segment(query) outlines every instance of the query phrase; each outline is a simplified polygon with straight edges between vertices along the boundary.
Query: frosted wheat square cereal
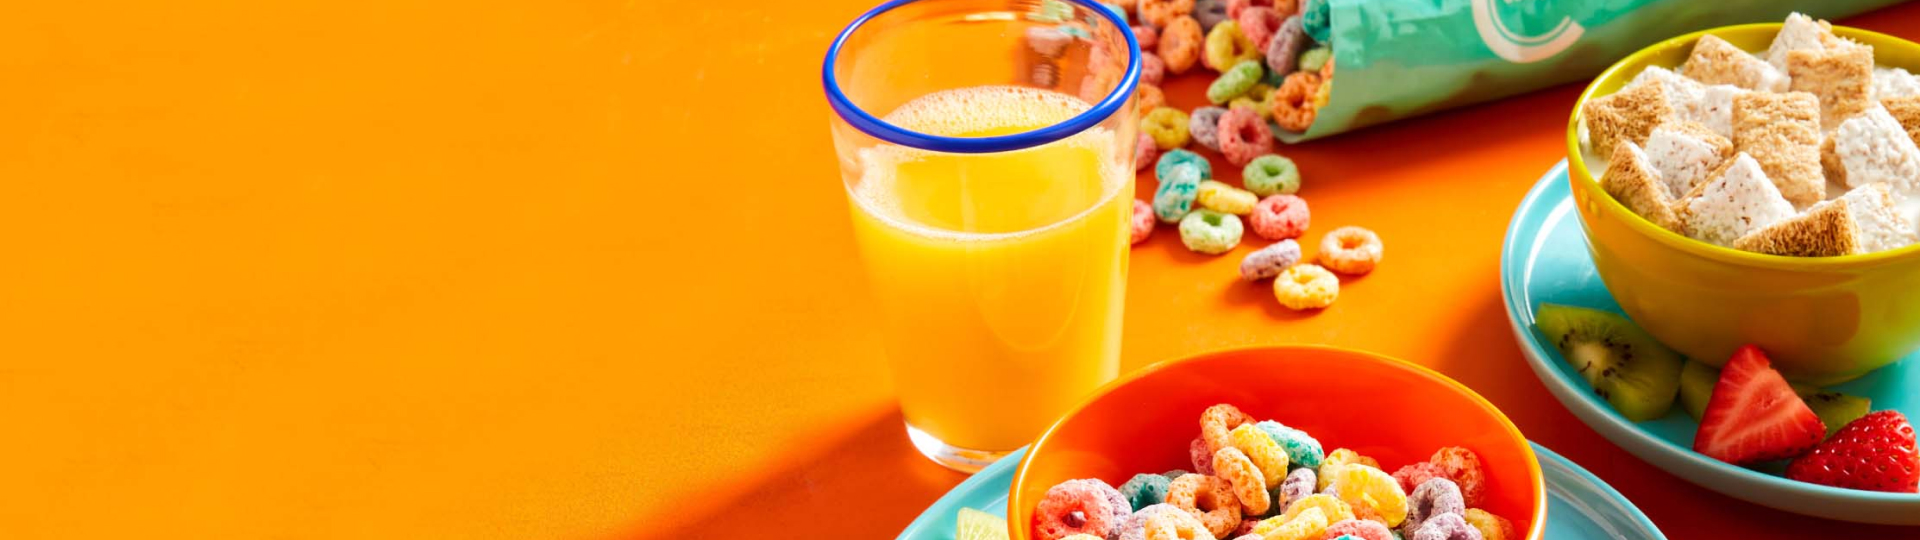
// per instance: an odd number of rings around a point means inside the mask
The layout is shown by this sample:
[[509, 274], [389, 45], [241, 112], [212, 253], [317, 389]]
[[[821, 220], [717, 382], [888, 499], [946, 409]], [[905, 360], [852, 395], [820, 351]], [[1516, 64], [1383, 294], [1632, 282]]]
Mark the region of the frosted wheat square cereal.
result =
[[1793, 206], [1782, 196], [1754, 158], [1741, 152], [1712, 174], [1709, 181], [1697, 185], [1677, 207], [1688, 237], [1718, 245], [1727, 245], [1752, 231], [1793, 216], [1795, 212]]
[[1640, 84], [1635, 84], [1607, 96], [1590, 101], [1582, 108], [1582, 120], [1588, 130], [1591, 148], [1603, 158], [1608, 158], [1620, 140], [1640, 144], [1645, 142], [1653, 128], [1673, 114], [1664, 89], [1665, 85], [1657, 80], [1650, 80]]
[[1820, 257], [1846, 255], [1860, 252], [1861, 246], [1858, 229], [1851, 214], [1849, 205], [1830, 203], [1819, 204], [1807, 212], [1766, 226], [1734, 241], [1731, 247], [1746, 251], [1775, 255], [1806, 257]]
[[1895, 249], [1920, 242], [1920, 234], [1909, 221], [1898, 212], [1895, 206], [1895, 198], [1884, 184], [1869, 184], [1851, 190], [1835, 201], [1828, 201], [1820, 204], [1846, 204], [1858, 230], [1861, 252], [1871, 252]]
[[1658, 172], [1658, 177], [1667, 188], [1671, 197], [1678, 198], [1690, 192], [1734, 153], [1731, 141], [1697, 122], [1685, 121], [1669, 121], [1658, 126], [1652, 131], [1643, 149], [1651, 168]]
[[1874, 63], [1872, 48], [1864, 44], [1846, 47], [1821, 50], [1797, 50], [1786, 53], [1787, 72], [1791, 79], [1790, 90], [1814, 94], [1820, 102], [1822, 129], [1831, 129], [1874, 104], [1872, 90], [1872, 71]]
[[1787, 53], [1800, 50], [1819, 51], [1834, 47], [1843, 47], [1850, 44], [1844, 42], [1833, 33], [1829, 22], [1822, 20], [1816, 20], [1797, 12], [1788, 16], [1766, 52], [1765, 56], [1771, 65], [1782, 72], [1787, 72]]
[[1696, 43], [1682, 70], [1683, 75], [1706, 84], [1728, 84], [1752, 90], [1769, 91], [1785, 91], [1788, 86], [1787, 76], [1784, 72], [1736, 47], [1721, 38], [1709, 34], [1701, 37]]
[[1831, 157], [1823, 156], [1823, 162], [1827, 164], [1827, 175], [1852, 189], [1871, 184], [1885, 184], [1897, 194], [1913, 195], [1920, 186], [1920, 147], [1885, 107], [1876, 104], [1863, 113], [1841, 123], [1830, 138], [1834, 146]]
[[1802, 92], [1780, 93], [1752, 92], [1735, 97], [1733, 101], [1733, 143], [1737, 151], [1751, 155], [1785, 199], [1797, 207], [1808, 206], [1825, 198], [1825, 182], [1820, 163], [1821, 137], [1818, 100], [1813, 94]]
[[1602, 188], [1636, 214], [1666, 229], [1685, 234], [1684, 224], [1674, 212], [1674, 199], [1669, 189], [1649, 162], [1649, 156], [1630, 141], [1620, 140], [1611, 155], [1607, 169], [1601, 179]]

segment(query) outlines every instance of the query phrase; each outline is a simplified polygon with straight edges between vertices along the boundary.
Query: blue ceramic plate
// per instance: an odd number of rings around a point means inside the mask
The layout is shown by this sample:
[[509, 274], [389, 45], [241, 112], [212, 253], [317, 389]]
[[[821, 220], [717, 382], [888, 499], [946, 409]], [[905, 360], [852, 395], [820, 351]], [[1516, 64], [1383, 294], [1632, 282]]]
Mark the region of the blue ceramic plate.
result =
[[[1664, 540], [1665, 536], [1635, 507], [1615, 490], [1577, 465], [1535, 443], [1532, 447], [1540, 462], [1548, 496], [1547, 522], [1543, 538], [1558, 540], [1606, 539], [1611, 540]], [[902, 532], [898, 540], [954, 540], [957, 514], [961, 508], [972, 508], [1005, 517], [1008, 492], [1015, 470], [1024, 453], [1023, 449], [1004, 458], [968, 479], [937, 501]]]
[[[1535, 308], [1541, 303], [1557, 303], [1621, 312], [1596, 272], [1571, 194], [1564, 160], [1547, 173], [1524, 199], [1511, 222], [1502, 251], [1501, 285], [1512, 330], [1535, 373], [1557, 398], [1578, 417], [1608, 439], [1647, 462], [1697, 484], [1737, 498], [1783, 510], [1834, 519], [1871, 523], [1920, 525], [1920, 495], [1871, 492], [1833, 488], [1788, 480], [1780, 476], [1784, 464], [1776, 463], [1754, 469], [1738, 467], [1700, 455], [1690, 449], [1697, 423], [1678, 406], [1667, 417], [1642, 423], [1629, 422], [1591, 391], [1591, 387], [1565, 363], [1546, 337], [1533, 329]], [[1920, 362], [1911, 358], [1832, 389], [1872, 399], [1873, 410], [1894, 409], [1910, 417], [1920, 416], [1920, 396], [1913, 392], [1920, 380]]]

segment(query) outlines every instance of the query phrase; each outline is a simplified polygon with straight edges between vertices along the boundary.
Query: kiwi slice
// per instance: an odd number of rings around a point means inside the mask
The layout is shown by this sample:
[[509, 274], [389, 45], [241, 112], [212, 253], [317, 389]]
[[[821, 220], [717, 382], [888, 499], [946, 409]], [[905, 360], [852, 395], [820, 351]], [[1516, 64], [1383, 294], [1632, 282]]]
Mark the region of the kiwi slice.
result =
[[[1848, 423], [1870, 412], [1871, 403], [1870, 399], [1802, 384], [1792, 384], [1793, 389], [1817, 415], [1825, 425], [1829, 436]], [[1701, 418], [1719, 376], [1719, 369], [1694, 360], [1688, 359], [1682, 369], [1680, 391], [1680, 399], [1685, 409], [1697, 420]]]
[[1682, 358], [1622, 316], [1599, 310], [1543, 303], [1536, 312], [1536, 327], [1559, 348], [1564, 360], [1576, 369], [1594, 388], [1595, 392], [1631, 421], [1646, 421], [1664, 416], [1672, 407], [1680, 385]]
[[1721, 373], [1718, 368], [1691, 359], [1687, 359], [1681, 371], [1679, 397], [1683, 407], [1696, 421], [1702, 419], [1710, 397]]

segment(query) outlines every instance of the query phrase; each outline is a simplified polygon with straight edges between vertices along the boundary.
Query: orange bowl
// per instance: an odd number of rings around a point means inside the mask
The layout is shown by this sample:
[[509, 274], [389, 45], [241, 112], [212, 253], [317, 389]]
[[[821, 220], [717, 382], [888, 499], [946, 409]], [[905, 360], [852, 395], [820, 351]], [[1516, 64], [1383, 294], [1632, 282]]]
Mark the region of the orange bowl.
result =
[[1529, 540], [1542, 537], [1546, 505], [1541, 468], [1527, 440], [1497, 408], [1463, 385], [1424, 367], [1374, 354], [1330, 347], [1285, 346], [1225, 350], [1148, 366], [1112, 382], [1057, 422], [1032, 445], [1015, 474], [1009, 497], [1009, 529], [1014, 540], [1030, 538], [1032, 511], [1051, 486], [1069, 479], [1098, 478], [1117, 486], [1135, 474], [1192, 468], [1187, 446], [1199, 433], [1198, 417], [1211, 404], [1232, 403], [1254, 418], [1275, 420], [1313, 435], [1328, 451], [1343, 447], [1377, 459], [1388, 472], [1428, 458], [1437, 448], [1460, 445], [1479, 454], [1487, 468], [1487, 497], [1481, 508], [1509, 519]]

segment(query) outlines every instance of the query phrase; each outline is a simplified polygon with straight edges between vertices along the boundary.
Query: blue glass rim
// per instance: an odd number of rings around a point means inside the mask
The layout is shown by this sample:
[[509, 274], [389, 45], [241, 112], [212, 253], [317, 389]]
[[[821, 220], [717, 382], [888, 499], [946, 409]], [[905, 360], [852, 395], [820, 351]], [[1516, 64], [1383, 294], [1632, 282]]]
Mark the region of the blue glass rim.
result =
[[891, 0], [862, 14], [841, 31], [828, 49], [822, 70], [822, 79], [830, 106], [841, 119], [866, 134], [887, 142], [918, 149], [952, 153], [990, 153], [1024, 149], [1060, 140], [1092, 128], [1119, 111], [1137, 88], [1141, 67], [1141, 52], [1136, 38], [1128, 24], [1109, 8], [1093, 0], [1058, 0], [1080, 6], [1097, 13], [1120, 31], [1126, 41], [1129, 54], [1126, 72], [1119, 84], [1102, 100], [1087, 110], [1063, 122], [1029, 131], [1007, 135], [975, 138], [938, 136], [910, 130], [888, 123], [853, 104], [841, 90], [834, 72], [842, 47], [853, 34], [872, 18], [902, 6], [916, 2], [941, 0]]

